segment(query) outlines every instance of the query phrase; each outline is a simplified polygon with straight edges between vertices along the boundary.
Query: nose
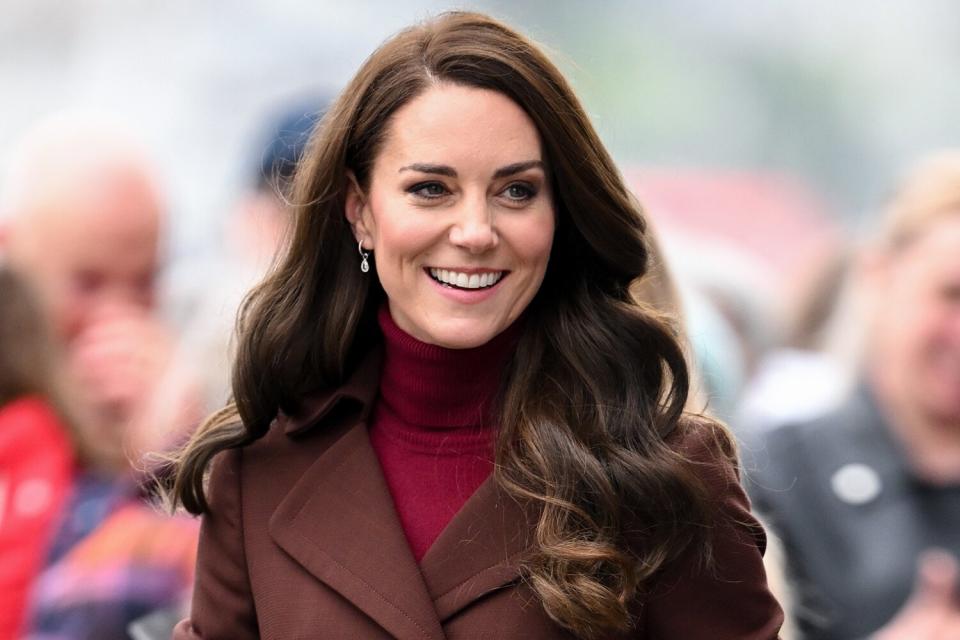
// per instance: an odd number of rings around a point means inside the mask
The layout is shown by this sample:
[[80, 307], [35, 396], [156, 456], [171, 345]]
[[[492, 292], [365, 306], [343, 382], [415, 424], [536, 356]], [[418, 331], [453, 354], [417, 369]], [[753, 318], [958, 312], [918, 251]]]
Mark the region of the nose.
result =
[[496, 247], [499, 241], [498, 233], [494, 225], [493, 212], [488, 208], [486, 201], [466, 202], [458, 213], [458, 218], [450, 231], [450, 239], [451, 243], [472, 253], [477, 254], [488, 251]]

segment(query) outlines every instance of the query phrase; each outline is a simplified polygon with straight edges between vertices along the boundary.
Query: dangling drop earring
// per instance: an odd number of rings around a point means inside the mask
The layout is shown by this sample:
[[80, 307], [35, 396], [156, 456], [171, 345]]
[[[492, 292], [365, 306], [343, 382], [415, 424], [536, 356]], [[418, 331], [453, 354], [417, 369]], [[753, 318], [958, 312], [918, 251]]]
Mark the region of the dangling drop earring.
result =
[[362, 259], [361, 261], [360, 268], [363, 273], [369, 272], [370, 266], [368, 260], [369, 254], [363, 250], [362, 243], [362, 239], [358, 244], [358, 248], [360, 255]]

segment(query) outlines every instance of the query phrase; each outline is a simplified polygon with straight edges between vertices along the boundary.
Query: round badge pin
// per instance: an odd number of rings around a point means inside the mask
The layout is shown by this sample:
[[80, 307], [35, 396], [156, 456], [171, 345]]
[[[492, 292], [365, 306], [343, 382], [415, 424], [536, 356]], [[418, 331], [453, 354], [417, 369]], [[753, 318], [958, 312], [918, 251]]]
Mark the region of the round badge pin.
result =
[[880, 476], [872, 467], [861, 463], [849, 463], [839, 468], [831, 477], [831, 486], [836, 496], [845, 503], [853, 505], [862, 505], [873, 501], [880, 493], [882, 486]]

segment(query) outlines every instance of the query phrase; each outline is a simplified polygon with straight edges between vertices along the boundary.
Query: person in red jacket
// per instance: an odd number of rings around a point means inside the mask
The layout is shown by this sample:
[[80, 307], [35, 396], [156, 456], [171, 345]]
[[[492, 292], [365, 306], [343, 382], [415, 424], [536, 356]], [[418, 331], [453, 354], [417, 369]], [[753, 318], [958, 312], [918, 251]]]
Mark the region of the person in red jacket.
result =
[[30, 590], [41, 568], [63, 503], [69, 491], [73, 465], [72, 446], [62, 411], [58, 411], [49, 339], [40, 312], [24, 282], [6, 267], [0, 267], [0, 603], [0, 640], [12, 640], [19, 637]]

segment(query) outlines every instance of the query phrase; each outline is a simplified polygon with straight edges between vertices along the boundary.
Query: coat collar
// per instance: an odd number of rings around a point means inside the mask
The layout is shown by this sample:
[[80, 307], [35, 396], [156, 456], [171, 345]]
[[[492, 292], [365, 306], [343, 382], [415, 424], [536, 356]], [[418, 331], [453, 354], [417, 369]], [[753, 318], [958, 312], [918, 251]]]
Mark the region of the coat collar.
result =
[[448, 524], [423, 558], [420, 568], [440, 621], [445, 621], [480, 597], [515, 581], [521, 577], [522, 562], [531, 550], [536, 519], [532, 510], [524, 507], [502, 491], [491, 475], [477, 490]]
[[531, 544], [534, 519], [516, 502], [505, 495], [491, 477], [472, 495], [439, 536], [418, 567], [414, 559], [368, 436], [366, 420], [375, 399], [379, 375], [380, 351], [372, 352], [343, 386], [305, 402], [302, 410], [291, 416], [280, 416], [285, 433], [296, 437], [321, 424], [324, 432], [341, 434], [321, 452], [282, 500], [269, 521], [269, 531], [276, 543], [309, 572], [344, 597], [398, 639], [444, 639], [441, 623], [479, 598], [520, 578], [520, 562]]
[[376, 399], [379, 385], [379, 379], [383, 356], [382, 346], [378, 345], [365, 356], [354, 371], [341, 386], [326, 389], [306, 398], [295, 412], [288, 414], [281, 413], [278, 417], [278, 421], [287, 435], [296, 436], [309, 430], [321, 422], [330, 427], [332, 421], [339, 425], [366, 421]]

